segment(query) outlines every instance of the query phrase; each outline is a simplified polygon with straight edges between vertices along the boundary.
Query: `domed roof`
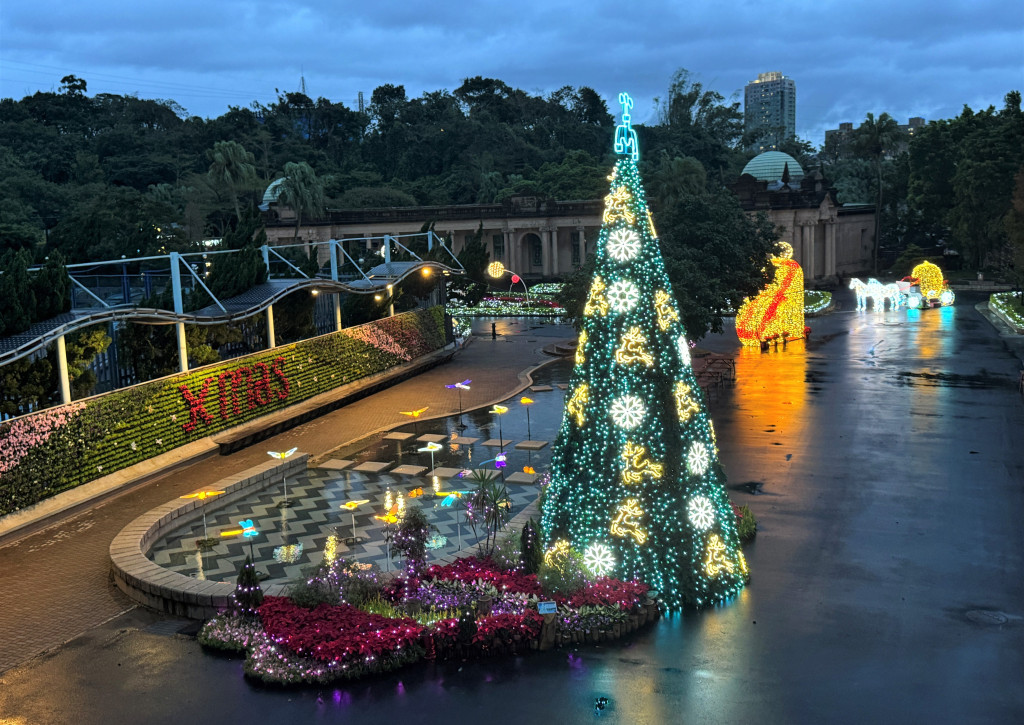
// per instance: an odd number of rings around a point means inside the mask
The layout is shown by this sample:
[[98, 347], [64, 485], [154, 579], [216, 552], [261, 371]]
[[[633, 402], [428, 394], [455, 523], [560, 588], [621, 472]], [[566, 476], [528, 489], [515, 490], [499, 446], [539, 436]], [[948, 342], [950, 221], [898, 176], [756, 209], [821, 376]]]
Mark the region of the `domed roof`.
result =
[[273, 181], [267, 188], [263, 196], [262, 202], [258, 208], [263, 211], [268, 211], [270, 203], [275, 203], [277, 202], [280, 191], [279, 187], [286, 177], [282, 177]]
[[756, 156], [747, 163], [741, 174], [749, 174], [760, 181], [780, 181], [787, 163], [790, 176], [790, 184], [798, 184], [804, 178], [804, 171], [797, 160], [788, 154], [778, 151], [767, 151]]

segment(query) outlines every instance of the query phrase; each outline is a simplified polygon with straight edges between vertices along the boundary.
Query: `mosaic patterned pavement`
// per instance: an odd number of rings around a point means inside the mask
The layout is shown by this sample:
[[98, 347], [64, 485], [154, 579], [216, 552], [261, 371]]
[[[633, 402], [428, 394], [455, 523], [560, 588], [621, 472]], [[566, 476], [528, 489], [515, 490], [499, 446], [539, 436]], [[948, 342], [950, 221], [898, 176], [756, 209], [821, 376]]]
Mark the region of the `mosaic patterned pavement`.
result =
[[[420, 505], [440, 534], [448, 538], [447, 545], [429, 552], [433, 559], [459, 550], [460, 521], [463, 548], [471, 548], [477, 539], [465, 519], [457, 499], [444, 507], [444, 497], [435, 495], [430, 477], [362, 473], [350, 470], [310, 469], [305, 476], [288, 479], [289, 508], [277, 507], [284, 498], [284, 486], [278, 482], [259, 493], [256, 499], [235, 502], [207, 515], [206, 526], [209, 536], [219, 538], [211, 551], [198, 552], [195, 541], [204, 537], [202, 519], [157, 542], [149, 556], [156, 564], [191, 577], [234, 583], [239, 565], [250, 552], [250, 542], [258, 569], [270, 575], [266, 583], [283, 583], [300, 576], [304, 567], [320, 563], [329, 537], [333, 537], [339, 556], [377, 564], [382, 570], [400, 568], [403, 560], [396, 556], [388, 563], [384, 523], [373, 516], [382, 514], [387, 489], [405, 494], [407, 506]], [[510, 483], [508, 487], [514, 516], [538, 496], [536, 486]], [[472, 482], [456, 478], [449, 481], [438, 479], [441, 491], [472, 489]], [[250, 519], [259, 533], [250, 539], [243, 538], [239, 522]], [[370, 500], [351, 511], [342, 507], [347, 501]], [[353, 518], [356, 537], [360, 537], [360, 543], [349, 545], [344, 540], [353, 535]], [[236, 536], [220, 537], [221, 531], [237, 531]], [[419, 488], [424, 494], [410, 499], [409, 493]], [[301, 553], [296, 553], [298, 543], [302, 545]]]

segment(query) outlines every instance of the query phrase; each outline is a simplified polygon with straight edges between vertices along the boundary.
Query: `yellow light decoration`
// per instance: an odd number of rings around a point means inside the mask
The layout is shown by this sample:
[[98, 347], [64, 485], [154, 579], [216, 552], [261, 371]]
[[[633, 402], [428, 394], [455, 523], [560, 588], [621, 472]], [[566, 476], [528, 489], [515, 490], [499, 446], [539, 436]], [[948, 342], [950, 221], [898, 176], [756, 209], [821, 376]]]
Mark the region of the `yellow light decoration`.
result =
[[506, 406], [498, 405], [494, 405], [488, 413], [494, 414], [501, 415], [508, 412], [509, 408]]
[[394, 504], [394, 499], [392, 491], [387, 488], [385, 496], [385, 510], [390, 511]]
[[627, 441], [619, 456], [626, 462], [622, 475], [623, 485], [639, 484], [644, 474], [648, 475], [653, 479], [661, 479], [663, 472], [663, 464], [655, 463], [646, 458], [647, 452], [645, 447]]
[[658, 290], [655, 294], [655, 305], [657, 316], [657, 321], [659, 328], [663, 331], [668, 330], [673, 322], [679, 322], [679, 313], [672, 305], [671, 297], [665, 290]]
[[396, 515], [399, 521], [400, 520], [404, 519], [406, 509], [405, 498], [401, 492], [398, 494], [396, 507], [397, 509]]
[[604, 294], [606, 286], [600, 276], [595, 276], [589, 292], [587, 301], [584, 308], [583, 316], [590, 316], [596, 313], [600, 316], [606, 316], [609, 310], [609, 305]]
[[649, 208], [646, 213], [647, 220], [649, 225], [651, 236], [653, 238], [657, 238], [657, 234], [654, 223], [652, 215]]
[[412, 411], [400, 411], [400, 414], [409, 416], [415, 419], [419, 417], [427, 410], [428, 410], [429, 406], [427, 406], [420, 409]]
[[610, 526], [610, 533], [615, 536], [623, 538], [632, 537], [638, 545], [642, 545], [646, 542], [648, 535], [645, 529], [640, 526], [639, 519], [644, 515], [637, 498], [629, 498], [619, 504]]
[[282, 452], [272, 451], [268, 451], [268, 455], [274, 458], [285, 460], [297, 451], [297, 447], [294, 447], [289, 450]]
[[544, 555], [544, 563], [550, 566], [556, 560], [562, 557], [567, 556], [570, 550], [570, 546], [568, 541], [562, 539], [555, 542], [554, 545], [547, 550]]
[[506, 270], [502, 262], [496, 261], [489, 264], [487, 268], [487, 272], [489, 276], [496, 279], [502, 277], [505, 273]]
[[676, 404], [677, 413], [681, 422], [687, 422], [692, 414], [699, 412], [700, 409], [697, 400], [691, 395], [692, 391], [691, 386], [682, 381], [678, 381], [675, 386], [674, 393]]
[[202, 491], [198, 492], [181, 496], [180, 498], [196, 498], [202, 501], [206, 499], [214, 496], [219, 495], [224, 493], [224, 491]]
[[323, 558], [326, 563], [333, 563], [337, 558], [338, 536], [333, 534], [327, 537], [325, 544]]
[[361, 505], [369, 503], [369, 499], [364, 499], [362, 500], [351, 500], [341, 505], [342, 507], [347, 509], [353, 511]]
[[647, 339], [639, 326], [632, 326], [622, 338], [620, 347], [616, 350], [615, 359], [617, 363], [625, 365], [637, 362], [641, 362], [649, 367], [653, 365], [653, 357], [645, 348]]
[[911, 273], [912, 277], [918, 280], [919, 289], [922, 295], [926, 299], [932, 299], [939, 298], [945, 287], [942, 271], [938, 266], [930, 262], [925, 261], [914, 267]]
[[728, 560], [726, 547], [724, 543], [717, 534], [712, 534], [709, 538], [706, 550], [707, 555], [704, 564], [705, 571], [709, 576], [714, 577], [723, 569], [731, 574], [735, 569], [735, 564]]
[[627, 186], [621, 185], [613, 189], [612, 193], [605, 197], [606, 206], [603, 216], [603, 224], [610, 224], [619, 219], [624, 220], [628, 225], [634, 225], [636, 217], [631, 207], [631, 202], [632, 198]]
[[745, 575], [745, 576], [749, 574], [749, 570], [743, 552], [738, 549], [737, 554], [738, 562], [741, 573]]
[[583, 427], [585, 421], [585, 407], [588, 401], [589, 395], [589, 389], [586, 383], [581, 383], [574, 391], [567, 404], [567, 410], [573, 416], [577, 426]]
[[531, 404], [535, 402], [533, 399], [525, 396], [521, 398], [519, 402], [523, 405], [527, 405]]
[[743, 345], [758, 346], [762, 341], [782, 336], [788, 339], [802, 338], [804, 334], [804, 278], [803, 271], [799, 264], [791, 258], [793, 253], [792, 246], [785, 242], [779, 242], [780, 252], [770, 260], [775, 269], [772, 281], [755, 297], [744, 301], [737, 313], [736, 320], [736, 332]]
[[579, 336], [574, 359], [576, 365], [582, 365], [585, 361], [585, 348], [588, 338], [586, 330], [581, 331]]

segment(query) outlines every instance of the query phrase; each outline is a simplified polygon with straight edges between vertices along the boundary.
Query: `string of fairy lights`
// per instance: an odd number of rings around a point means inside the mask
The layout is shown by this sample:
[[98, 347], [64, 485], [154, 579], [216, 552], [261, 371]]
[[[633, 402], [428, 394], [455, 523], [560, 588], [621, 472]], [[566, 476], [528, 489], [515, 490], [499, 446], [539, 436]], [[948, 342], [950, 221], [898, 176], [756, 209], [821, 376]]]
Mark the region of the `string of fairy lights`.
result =
[[611, 173], [597, 248], [596, 268], [587, 299], [563, 421], [552, 453], [551, 482], [543, 501], [541, 523], [547, 545], [569, 546], [582, 553], [589, 568], [622, 578], [639, 578], [657, 590], [669, 608], [717, 603], [736, 594], [747, 580], [747, 566], [739, 547], [735, 522], [718, 463], [713, 428], [691, 365], [689, 346], [663, 262], [632, 147], [622, 155]]

